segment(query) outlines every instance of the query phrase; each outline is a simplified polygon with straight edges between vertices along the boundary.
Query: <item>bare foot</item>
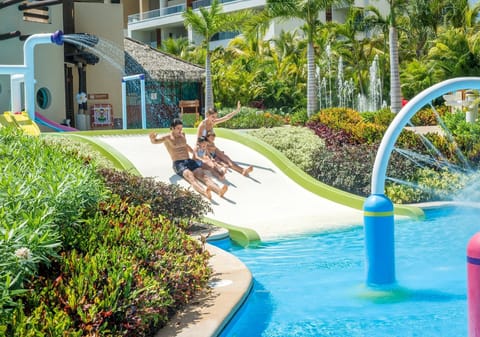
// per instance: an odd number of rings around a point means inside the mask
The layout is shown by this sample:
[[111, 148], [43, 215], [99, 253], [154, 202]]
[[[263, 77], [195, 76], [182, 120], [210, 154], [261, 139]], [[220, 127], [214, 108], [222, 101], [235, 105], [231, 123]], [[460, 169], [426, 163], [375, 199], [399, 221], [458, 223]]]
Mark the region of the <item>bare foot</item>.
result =
[[251, 166], [248, 167], [244, 169], [243, 168], [242, 175], [246, 176], [250, 175], [248, 174], [253, 171], [253, 167]]
[[223, 195], [227, 192], [228, 188], [228, 186], [227, 185], [223, 185], [223, 186], [220, 190], [219, 196], [222, 197], [223, 197]]

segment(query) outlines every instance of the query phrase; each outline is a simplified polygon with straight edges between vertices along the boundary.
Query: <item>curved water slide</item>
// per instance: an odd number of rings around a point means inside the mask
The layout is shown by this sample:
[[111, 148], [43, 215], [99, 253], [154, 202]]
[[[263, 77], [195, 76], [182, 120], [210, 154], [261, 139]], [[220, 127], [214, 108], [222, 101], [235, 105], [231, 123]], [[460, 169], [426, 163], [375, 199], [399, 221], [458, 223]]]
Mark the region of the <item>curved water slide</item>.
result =
[[63, 125], [47, 118], [38, 112], [35, 112], [35, 122], [42, 125], [46, 126], [54, 130], [59, 132], [74, 131], [80, 131], [77, 129], [69, 126]]
[[[229, 230], [234, 241], [243, 245], [259, 240], [266, 241], [280, 237], [360, 225], [364, 222], [362, 207], [365, 199], [321, 183], [300, 170], [281, 153], [269, 145], [247, 134], [217, 127], [217, 146], [228, 154], [241, 166], [252, 165], [254, 169], [248, 178], [232, 171], [227, 174], [228, 190], [223, 199], [214, 194], [211, 205], [213, 210], [207, 216], [207, 220]], [[155, 145], [150, 143], [147, 129], [142, 133], [137, 130], [137, 134], [102, 134], [91, 132], [83, 133], [89, 138], [108, 145], [130, 160], [142, 176], [154, 178], [158, 181], [177, 184], [189, 188], [188, 183], [173, 172], [171, 159], [163, 145]], [[395, 214], [415, 218], [420, 218], [425, 215], [421, 209], [413, 206], [395, 205]], [[196, 129], [185, 129], [188, 144], [195, 145]], [[165, 129], [158, 131], [163, 134], [169, 131]]]
[[40, 135], [40, 130], [37, 123], [45, 126], [53, 130], [58, 132], [75, 131], [79, 131], [78, 129], [68, 126], [60, 124], [54, 121], [47, 118], [41, 114], [37, 112], [35, 114], [35, 121], [32, 121], [29, 117], [27, 113], [23, 112], [13, 113], [9, 112], [5, 112], [2, 114], [0, 114], [0, 125], [7, 126], [11, 126], [23, 129], [27, 134], [34, 135]]

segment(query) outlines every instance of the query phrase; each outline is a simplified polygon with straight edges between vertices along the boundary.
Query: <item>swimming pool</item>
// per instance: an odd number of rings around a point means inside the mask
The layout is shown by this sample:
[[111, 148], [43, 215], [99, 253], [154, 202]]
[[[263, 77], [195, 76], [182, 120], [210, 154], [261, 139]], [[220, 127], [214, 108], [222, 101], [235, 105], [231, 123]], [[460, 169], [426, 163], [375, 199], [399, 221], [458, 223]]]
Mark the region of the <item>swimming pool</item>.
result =
[[262, 243], [256, 248], [243, 248], [233, 245], [228, 241], [212, 242], [240, 258], [252, 272], [254, 279], [254, 286], [246, 302], [222, 332], [220, 337], [245, 336], [291, 337], [328, 336], [423, 336], [467, 336], [467, 321], [466, 248], [470, 237], [480, 229], [478, 220], [480, 209], [453, 208], [427, 211], [425, 221], [397, 221], [395, 227], [395, 244], [397, 285], [391, 290], [372, 290], [365, 287], [364, 244], [363, 226], [358, 226], [345, 230], [328, 232]]

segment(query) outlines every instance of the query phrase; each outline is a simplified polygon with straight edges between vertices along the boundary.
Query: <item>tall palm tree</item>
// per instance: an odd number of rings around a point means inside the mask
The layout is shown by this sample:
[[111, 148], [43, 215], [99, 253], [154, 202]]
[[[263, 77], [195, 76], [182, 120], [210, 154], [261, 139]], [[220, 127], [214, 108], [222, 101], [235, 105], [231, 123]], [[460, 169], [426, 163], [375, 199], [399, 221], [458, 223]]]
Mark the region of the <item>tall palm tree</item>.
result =
[[305, 23], [302, 28], [306, 36], [307, 42], [307, 113], [309, 117], [317, 110], [317, 82], [315, 77], [316, 73], [315, 65], [314, 38], [316, 30], [320, 23], [319, 16], [322, 11], [337, 5], [347, 5], [352, 3], [352, 0], [267, 0], [267, 7], [270, 17], [274, 18], [287, 19], [297, 18], [303, 20]]
[[242, 22], [245, 18], [245, 13], [239, 12], [235, 15], [223, 13], [223, 9], [218, 0], [213, 0], [210, 7], [200, 7], [197, 12], [189, 8], [183, 13], [184, 23], [187, 28], [189, 27], [196, 33], [203, 37], [202, 46], [206, 49], [205, 66], [205, 110], [212, 109], [214, 105], [211, 75], [211, 64], [210, 41], [215, 34], [225, 31], [237, 30]]
[[390, 62], [390, 108], [392, 112], [397, 113], [399, 112], [402, 106], [402, 98], [400, 82], [399, 59], [398, 54], [399, 52], [398, 47], [397, 15], [400, 14], [404, 7], [408, 2], [408, 0], [388, 0], [390, 12], [389, 40]]

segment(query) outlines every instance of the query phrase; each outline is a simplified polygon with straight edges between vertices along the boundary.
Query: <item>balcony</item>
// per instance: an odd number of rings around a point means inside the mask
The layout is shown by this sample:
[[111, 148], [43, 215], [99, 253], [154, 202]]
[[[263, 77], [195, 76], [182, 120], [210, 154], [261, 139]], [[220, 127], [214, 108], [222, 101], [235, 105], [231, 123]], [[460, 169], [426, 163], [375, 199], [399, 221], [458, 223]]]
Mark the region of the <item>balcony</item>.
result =
[[[192, 9], [197, 9], [201, 7], [206, 7], [210, 6], [212, 1], [210, 0], [197, 0], [192, 3]], [[237, 1], [239, 0], [220, 0], [219, 3], [227, 3]]]
[[142, 21], [144, 21], [156, 18], [164, 17], [184, 12], [186, 8], [184, 4], [173, 6], [168, 7], [145, 12], [131, 15], [128, 16], [128, 24], [136, 23]]

